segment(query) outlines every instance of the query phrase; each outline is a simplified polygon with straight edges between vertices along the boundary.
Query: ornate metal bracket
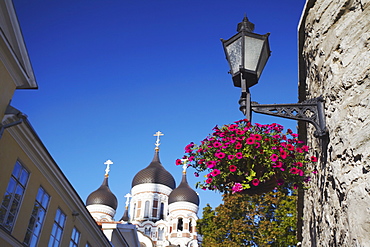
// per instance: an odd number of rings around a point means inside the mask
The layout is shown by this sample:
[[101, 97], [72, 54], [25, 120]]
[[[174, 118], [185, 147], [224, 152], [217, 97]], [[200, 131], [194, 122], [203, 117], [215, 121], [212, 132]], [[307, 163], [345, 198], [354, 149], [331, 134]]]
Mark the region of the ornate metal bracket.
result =
[[269, 115], [291, 119], [304, 121], [312, 124], [315, 126], [316, 130], [314, 134], [315, 137], [321, 137], [325, 136], [328, 132], [325, 121], [324, 107], [323, 104], [324, 100], [322, 96], [307, 100], [300, 103], [290, 104], [259, 104], [256, 102], [251, 102], [251, 107], [253, 112]]

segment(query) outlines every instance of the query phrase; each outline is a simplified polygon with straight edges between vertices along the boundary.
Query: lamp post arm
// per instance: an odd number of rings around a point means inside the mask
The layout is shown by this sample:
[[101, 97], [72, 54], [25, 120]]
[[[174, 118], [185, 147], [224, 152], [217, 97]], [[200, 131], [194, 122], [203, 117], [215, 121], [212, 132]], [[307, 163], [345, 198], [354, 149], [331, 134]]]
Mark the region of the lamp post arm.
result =
[[314, 125], [316, 129], [315, 134], [314, 132], [315, 137], [322, 137], [326, 135], [328, 131], [326, 127], [324, 109], [324, 99], [320, 95], [320, 97], [307, 100], [300, 103], [286, 104], [259, 104], [256, 102], [251, 102], [251, 108], [253, 112], [269, 115], [291, 119], [296, 120], [304, 121], [310, 123]]

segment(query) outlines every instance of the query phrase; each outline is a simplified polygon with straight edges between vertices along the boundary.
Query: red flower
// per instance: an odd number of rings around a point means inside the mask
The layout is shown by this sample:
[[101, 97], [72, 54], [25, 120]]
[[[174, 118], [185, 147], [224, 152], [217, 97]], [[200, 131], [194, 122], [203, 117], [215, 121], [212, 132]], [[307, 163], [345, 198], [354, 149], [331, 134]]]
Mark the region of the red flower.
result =
[[254, 137], [255, 140], [262, 140], [262, 136], [258, 134], [255, 134]]
[[213, 144], [213, 148], [214, 146], [216, 148], [221, 146], [222, 144], [219, 142], [214, 142]]
[[294, 150], [294, 146], [291, 144], [287, 144], [287, 146], [286, 146], [288, 150], [293, 151]]
[[310, 160], [313, 162], [317, 162], [318, 161], [317, 157], [313, 156], [311, 156]]
[[252, 182], [253, 187], [254, 186], [258, 186], [260, 182], [258, 179], [253, 179]]
[[290, 173], [294, 174], [298, 174], [300, 170], [294, 167], [290, 169]]
[[228, 155], [228, 159], [230, 160], [234, 159], [235, 156], [233, 155]]
[[285, 150], [281, 150], [280, 152], [280, 156], [282, 159], [286, 159], [287, 155], [287, 152]]
[[182, 165], [182, 161], [180, 159], [176, 159], [176, 165]]
[[242, 148], [242, 144], [239, 142], [235, 145], [235, 149], [241, 149]]
[[235, 172], [237, 169], [238, 168], [234, 165], [230, 165], [229, 168], [230, 172]]
[[210, 184], [211, 183], [213, 179], [210, 177], [206, 180], [207, 185], [208, 184]]

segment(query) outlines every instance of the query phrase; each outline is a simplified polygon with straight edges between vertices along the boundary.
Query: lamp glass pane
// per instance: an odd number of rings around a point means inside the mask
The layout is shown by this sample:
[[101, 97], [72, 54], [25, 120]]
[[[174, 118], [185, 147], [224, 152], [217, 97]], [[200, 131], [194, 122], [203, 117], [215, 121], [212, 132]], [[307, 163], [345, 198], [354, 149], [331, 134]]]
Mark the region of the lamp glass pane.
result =
[[259, 77], [261, 75], [262, 71], [264, 68], [266, 64], [270, 54], [270, 52], [267, 45], [266, 44], [263, 46], [263, 50], [262, 50], [260, 62], [257, 69], [257, 76]]
[[231, 73], [234, 74], [239, 71], [239, 68], [241, 64], [242, 58], [241, 59], [242, 45], [242, 38], [240, 37], [233, 42], [226, 46], [226, 50], [228, 55], [228, 58], [231, 69]]
[[265, 41], [254, 37], [244, 36], [245, 46], [244, 64], [244, 68], [248, 70], [255, 71], [257, 70], [257, 67], [261, 52], [264, 42]]

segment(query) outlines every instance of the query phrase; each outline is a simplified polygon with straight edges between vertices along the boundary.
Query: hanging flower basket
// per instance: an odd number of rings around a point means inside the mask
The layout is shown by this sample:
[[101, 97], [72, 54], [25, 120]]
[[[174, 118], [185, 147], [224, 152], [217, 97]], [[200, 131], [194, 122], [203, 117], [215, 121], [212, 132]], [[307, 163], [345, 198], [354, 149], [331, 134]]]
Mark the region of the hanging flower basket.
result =
[[[309, 147], [305, 145], [298, 139], [298, 135], [288, 129], [286, 133], [283, 133], [283, 126], [276, 124], [265, 125], [257, 124], [253, 125], [246, 120], [241, 120], [234, 123], [220, 127], [216, 126], [213, 133], [203, 140], [200, 145], [191, 143], [185, 147], [186, 154], [184, 158], [188, 159], [189, 165], [195, 169], [195, 176], [199, 176], [199, 174], [205, 172], [205, 181], [197, 183], [197, 187], [204, 189], [217, 190], [223, 193], [237, 192], [249, 194], [261, 194], [272, 190], [276, 187], [283, 186], [291, 186], [295, 189], [304, 183], [310, 180], [309, 172], [306, 165], [310, 162], [316, 162], [318, 158], [314, 157], [307, 158]], [[177, 165], [182, 164], [181, 160], [176, 160]]]

